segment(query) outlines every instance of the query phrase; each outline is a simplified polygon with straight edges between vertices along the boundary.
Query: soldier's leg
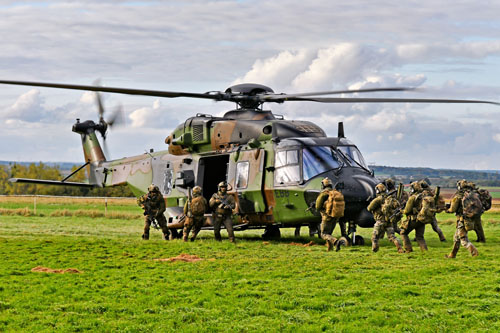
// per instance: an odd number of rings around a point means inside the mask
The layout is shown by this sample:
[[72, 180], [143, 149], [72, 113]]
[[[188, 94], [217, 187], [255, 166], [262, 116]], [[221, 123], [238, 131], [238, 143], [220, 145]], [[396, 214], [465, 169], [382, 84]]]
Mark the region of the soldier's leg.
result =
[[414, 222], [412, 221], [404, 221], [401, 227], [401, 232], [400, 234], [402, 238], [404, 247], [406, 252], [411, 252], [413, 251], [410, 239], [408, 235], [414, 228]]
[[481, 217], [479, 217], [475, 222], [475, 231], [477, 235], [477, 241], [479, 242], [486, 243], [484, 231], [482, 224]]
[[463, 221], [459, 221], [458, 225], [457, 230], [459, 234], [461, 245], [465, 247], [470, 252], [472, 256], [477, 256], [478, 252], [475, 246], [469, 241], [468, 236], [468, 232]]
[[149, 216], [145, 216], [145, 220], [144, 229], [142, 237], [143, 240], [149, 240], [149, 236], [151, 223], [152, 222], [150, 217]]
[[203, 216], [201, 217], [195, 217], [194, 220], [191, 236], [191, 239], [189, 240], [193, 241], [195, 240], [198, 234], [203, 226], [204, 222], [204, 218]]
[[431, 224], [433, 231], [437, 233], [439, 237], [440, 241], [444, 242], [446, 239], [441, 229], [439, 228], [436, 217], [434, 217], [431, 223]]
[[381, 221], [376, 221], [372, 234], [371, 240], [372, 242], [372, 250], [373, 252], [377, 252], [379, 249], [379, 238], [380, 240], [382, 234], [384, 231], [384, 223]]
[[233, 243], [235, 242], [235, 238], [233, 228], [233, 222], [231, 217], [229, 216], [225, 218], [223, 222], [226, 228], [226, 230], [228, 234], [229, 241]]
[[399, 240], [395, 237], [394, 230], [392, 224], [390, 224], [386, 227], [386, 231], [389, 241], [393, 242], [397, 248], [398, 252], [400, 253], [404, 253], [404, 251]]
[[160, 213], [156, 218], [161, 229], [163, 234], [163, 239], [165, 240], [169, 240], [170, 232], [167, 226], [167, 222], [165, 217], [163, 213]]
[[321, 232], [321, 238], [325, 240], [327, 244], [328, 248], [328, 252], [332, 250], [337, 241], [338, 240], [331, 235], [333, 230], [334, 225], [332, 221], [332, 218], [330, 218], [326, 216], [322, 216], [322, 220], [320, 228]]
[[193, 218], [191, 217], [186, 217], [184, 224], [183, 231], [183, 241], [186, 242], [188, 241], [188, 237], [191, 230], [193, 226]]
[[447, 258], [456, 258], [456, 256], [458, 252], [460, 247], [460, 242], [461, 244], [458, 228], [455, 232], [453, 239], [454, 241], [452, 251], [447, 255], [444, 256]]
[[216, 241], [221, 241], [222, 239], [220, 232], [220, 230], [222, 222], [222, 216], [217, 215], [214, 219], [214, 226], [213, 224], [214, 230], [214, 236]]
[[415, 222], [415, 231], [417, 242], [418, 243], [420, 248], [422, 251], [426, 251], [428, 250], [425, 239], [424, 238], [425, 228], [425, 224], [419, 222]]

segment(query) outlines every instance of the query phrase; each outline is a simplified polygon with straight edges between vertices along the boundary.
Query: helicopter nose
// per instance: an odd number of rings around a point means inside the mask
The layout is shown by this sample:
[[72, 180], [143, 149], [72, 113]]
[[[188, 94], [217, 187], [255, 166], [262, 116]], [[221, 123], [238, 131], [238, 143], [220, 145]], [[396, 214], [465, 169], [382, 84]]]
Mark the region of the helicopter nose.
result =
[[375, 197], [375, 185], [378, 183], [376, 179], [370, 175], [358, 174], [354, 174], [345, 181], [343, 193], [346, 201], [346, 207], [345, 216], [348, 220], [355, 221], [356, 224], [362, 227], [372, 227], [375, 221], [372, 214], [368, 212], [366, 208], [371, 200]]

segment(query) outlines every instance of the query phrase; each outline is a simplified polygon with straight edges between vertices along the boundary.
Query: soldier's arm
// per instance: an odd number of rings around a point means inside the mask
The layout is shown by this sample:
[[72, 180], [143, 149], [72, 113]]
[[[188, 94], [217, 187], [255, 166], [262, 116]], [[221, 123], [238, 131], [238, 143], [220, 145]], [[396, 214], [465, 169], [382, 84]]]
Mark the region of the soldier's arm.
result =
[[183, 211], [184, 215], [187, 215], [188, 213], [188, 203], [187, 200], [184, 206]]
[[416, 197], [411, 195], [407, 202], [405, 206], [404, 211], [403, 211], [405, 215], [412, 215], [413, 213], [414, 204]]
[[327, 197], [327, 194], [325, 192], [321, 192], [317, 198], [316, 201], [316, 209], [317, 211], [321, 211], [323, 208], [324, 203]]
[[212, 196], [209, 202], [210, 209], [211, 208], [213, 209], [219, 204], [215, 201], [217, 201], [216, 194], [212, 195]]
[[461, 199], [461, 197], [457, 195], [452, 198], [452, 199], [450, 207], [447, 211], [449, 213], [456, 213], [458, 210], [460, 205]]
[[383, 198], [379, 196], [380, 197], [377, 197], [371, 201], [367, 208], [367, 210], [373, 213], [374, 212], [382, 205], [382, 202]]

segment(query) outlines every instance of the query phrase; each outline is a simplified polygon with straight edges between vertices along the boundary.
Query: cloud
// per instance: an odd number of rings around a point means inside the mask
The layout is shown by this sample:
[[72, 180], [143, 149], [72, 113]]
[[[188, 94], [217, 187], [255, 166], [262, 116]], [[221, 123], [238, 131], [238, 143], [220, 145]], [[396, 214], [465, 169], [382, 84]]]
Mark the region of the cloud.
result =
[[45, 111], [43, 107], [44, 100], [40, 96], [40, 91], [37, 89], [32, 89], [18, 97], [14, 104], [7, 109], [3, 117], [7, 119], [15, 119], [32, 121], [36, 121], [41, 119], [44, 117]]

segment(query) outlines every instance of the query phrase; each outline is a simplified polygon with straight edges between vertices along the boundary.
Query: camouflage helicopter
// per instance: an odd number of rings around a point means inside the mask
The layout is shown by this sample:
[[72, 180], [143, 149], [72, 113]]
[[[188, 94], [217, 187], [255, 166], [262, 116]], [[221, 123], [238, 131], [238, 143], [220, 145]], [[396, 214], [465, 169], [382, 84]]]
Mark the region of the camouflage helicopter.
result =
[[337, 137], [328, 137], [320, 127], [309, 121], [287, 120], [263, 108], [264, 103], [281, 103], [291, 101], [307, 101], [327, 103], [484, 103], [500, 105], [499, 103], [477, 100], [390, 98], [323, 97], [329, 95], [386, 91], [404, 91], [412, 88], [383, 88], [291, 94], [277, 94], [269, 87], [257, 84], [240, 84], [232, 86], [225, 90], [202, 93], [160, 91], [94, 86], [0, 80], [0, 84], [10, 84], [172, 98], [183, 97], [235, 102], [236, 108], [227, 112], [221, 117], [200, 113], [177, 126], [165, 140], [169, 148], [164, 151], [151, 151], [141, 155], [108, 161], [97, 139], [96, 130], [104, 139], [110, 122], [104, 121], [102, 105], [99, 101], [99, 121], [76, 121], [71, 130], [81, 135], [85, 162], [76, 172], [87, 167], [89, 183], [76, 183], [66, 181], [72, 174], [61, 181], [54, 181], [30, 179], [11, 179], [16, 182], [72, 186], [105, 187], [127, 184], [136, 196], [146, 193], [149, 185], [158, 185], [165, 198], [167, 209], [165, 213], [170, 228], [182, 228], [182, 210], [190, 189], [197, 185], [201, 186], [207, 199], [216, 191], [219, 182], [226, 181], [236, 201], [235, 230], [264, 228], [266, 237], [280, 237], [280, 228], [309, 225], [312, 231], [320, 221], [320, 216], [313, 206], [320, 191], [322, 178], [328, 177], [336, 184], [340, 184], [346, 203], [344, 221], [349, 224], [349, 234], [354, 244], [364, 244], [363, 238], [355, 233], [357, 227], [373, 227], [374, 218], [366, 209], [370, 199], [375, 196], [375, 186], [379, 181], [368, 167], [356, 145], [345, 137], [343, 124], [339, 123]]

